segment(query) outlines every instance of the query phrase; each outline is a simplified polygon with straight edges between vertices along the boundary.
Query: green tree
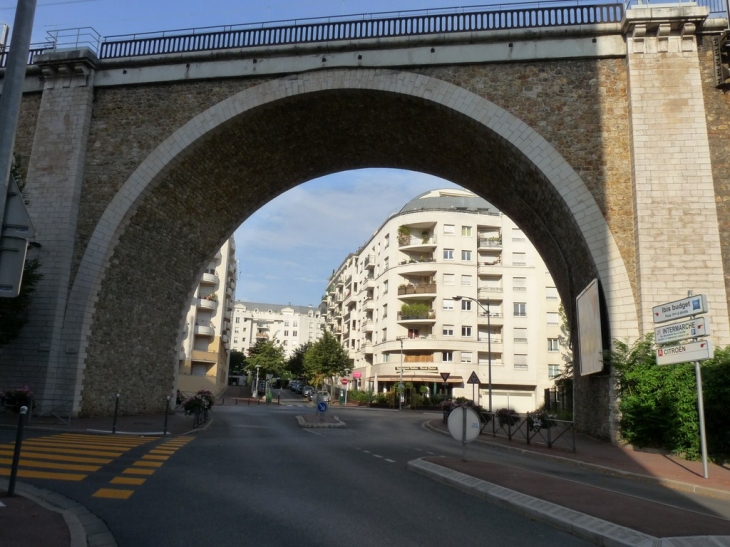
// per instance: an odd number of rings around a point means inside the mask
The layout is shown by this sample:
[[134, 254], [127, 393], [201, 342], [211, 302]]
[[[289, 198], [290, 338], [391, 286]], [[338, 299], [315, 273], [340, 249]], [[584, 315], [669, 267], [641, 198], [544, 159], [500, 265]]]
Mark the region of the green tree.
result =
[[243, 374], [246, 368], [246, 357], [244, 353], [237, 350], [231, 350], [229, 364], [229, 374], [236, 376]]
[[311, 378], [320, 377], [331, 377], [337, 375], [344, 375], [347, 370], [351, 367], [351, 362], [347, 352], [336, 338], [328, 331], [324, 331], [323, 336], [311, 346], [304, 356], [304, 367], [306, 372]]
[[286, 364], [286, 368], [291, 374], [294, 379], [305, 375], [304, 359], [306, 354], [312, 346], [312, 342], [306, 342], [295, 349], [294, 353], [288, 360]]
[[275, 342], [277, 341], [267, 341], [260, 340], [256, 344], [250, 351], [246, 363], [246, 370], [250, 373], [256, 374], [256, 367], [259, 367], [260, 378], [265, 378], [265, 374], [272, 374], [276, 377], [280, 377], [285, 365], [284, 352], [284, 348]]

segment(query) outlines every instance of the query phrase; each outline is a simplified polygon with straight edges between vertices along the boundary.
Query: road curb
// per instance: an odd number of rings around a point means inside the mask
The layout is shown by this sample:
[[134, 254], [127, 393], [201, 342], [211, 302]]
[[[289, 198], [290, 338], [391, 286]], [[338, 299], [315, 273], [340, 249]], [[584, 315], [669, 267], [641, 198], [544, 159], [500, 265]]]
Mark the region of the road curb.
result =
[[659, 538], [594, 517], [535, 497], [502, 487], [422, 459], [407, 462], [408, 469], [459, 490], [504, 507], [535, 520], [548, 524], [566, 532], [601, 546], [618, 547], [730, 547], [730, 537], [722, 536], [704, 536], [669, 538]]
[[[621, 470], [601, 465], [550, 454], [539, 453], [513, 446], [508, 446], [482, 439], [474, 441], [497, 449], [530, 457], [548, 459], [560, 463], [607, 474], [616, 475], [642, 482], [655, 484], [676, 490], [691, 493], [725, 501], [730, 501], [730, 491], [705, 487], [672, 479], [661, 478], [628, 471]], [[441, 435], [450, 436], [448, 433], [433, 427], [426, 421], [423, 428]]]

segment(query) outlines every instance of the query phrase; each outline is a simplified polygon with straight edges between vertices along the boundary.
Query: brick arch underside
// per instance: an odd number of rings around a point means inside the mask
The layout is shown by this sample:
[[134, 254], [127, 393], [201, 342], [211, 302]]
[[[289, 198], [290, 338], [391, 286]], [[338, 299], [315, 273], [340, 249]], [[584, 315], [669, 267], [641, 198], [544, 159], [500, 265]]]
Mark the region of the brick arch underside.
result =
[[[598, 274], [589, 249], [566, 203], [540, 170], [507, 140], [468, 116], [417, 97], [382, 91], [341, 89], [298, 95], [252, 108], [213, 129], [181, 152], [149, 185], [118, 239], [98, 294], [86, 353], [81, 408], [83, 414], [102, 414], [109, 411], [108, 396], [115, 379], [123, 377], [128, 408], [141, 413], [159, 411], [160, 403], [173, 387], [181, 320], [203, 268], [221, 245], [245, 219], [270, 200], [301, 183], [332, 173], [357, 168], [384, 167], [414, 170], [442, 177], [468, 188], [497, 206], [523, 229], [544, 258], [564, 302], [572, 302], [579, 290]], [[239, 256], [243, 270], [247, 257]]]

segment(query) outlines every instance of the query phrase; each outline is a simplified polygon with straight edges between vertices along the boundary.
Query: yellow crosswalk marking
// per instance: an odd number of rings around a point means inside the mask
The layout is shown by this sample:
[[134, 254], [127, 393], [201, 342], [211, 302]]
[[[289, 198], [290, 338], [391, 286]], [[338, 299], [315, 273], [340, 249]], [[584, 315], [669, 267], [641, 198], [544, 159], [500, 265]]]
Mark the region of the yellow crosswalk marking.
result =
[[[71, 456], [52, 453], [30, 452], [22, 449], [22, 455], [24, 458], [44, 460], [45, 459], [49, 459], [57, 461], [63, 461], [81, 463], [87, 463], [106, 464], [112, 462], [114, 458], [99, 458], [76, 456]], [[7, 455], [11, 456], [15, 453], [11, 450], [5, 450], [0, 447], [0, 456]]]
[[147, 480], [143, 478], [129, 477], [115, 477], [109, 482], [112, 484], [120, 484], [137, 485], [141, 485]]
[[154, 469], [150, 469], [130, 467], [124, 470], [123, 473], [126, 474], [152, 475], [155, 471]]
[[165, 461], [169, 459], [169, 456], [157, 455], [151, 455], [147, 454], [149, 455], [145, 455], [140, 459], [145, 460], [154, 460]]
[[[65, 464], [49, 462], [40, 462], [26, 459], [24, 456], [19, 461], [19, 465], [24, 468], [27, 467], [39, 467], [47, 469], [68, 470], [77, 471], [94, 472], [99, 470], [101, 466], [94, 466], [75, 464]], [[12, 458], [0, 458], [0, 464], [12, 465]]]
[[[23, 478], [32, 478], [47, 479], [71, 481], [80, 481], [89, 476], [84, 474], [58, 473], [26, 470], [24, 469], [19, 469], [17, 476]], [[0, 468], [0, 476], [10, 476], [10, 469], [6, 469]]]
[[145, 467], [153, 467], [158, 468], [162, 466], [164, 464], [161, 462], [147, 461], [143, 461], [142, 460], [135, 462], [134, 466]]
[[127, 499], [135, 492], [132, 490], [122, 490], [116, 489], [102, 488], [92, 495], [94, 497], [114, 499]]
[[[44, 452], [68, 454], [89, 455], [103, 456], [113, 458], [123, 455], [125, 451], [116, 451], [112, 452], [108, 451], [93, 451], [77, 449], [67, 449], [51, 447], [48, 448], [42, 445], [30, 445], [30, 447], [33, 451], [40, 452]], [[28, 447], [25, 443], [22, 447]]]

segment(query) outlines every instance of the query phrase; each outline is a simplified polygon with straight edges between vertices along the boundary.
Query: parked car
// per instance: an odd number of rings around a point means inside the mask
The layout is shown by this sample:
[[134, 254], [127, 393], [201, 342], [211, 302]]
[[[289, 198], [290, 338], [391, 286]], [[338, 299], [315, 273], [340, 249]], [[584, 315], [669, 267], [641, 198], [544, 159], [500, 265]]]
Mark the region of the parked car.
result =
[[303, 386], [301, 394], [305, 397], [309, 397], [310, 393], [312, 393], [314, 390], [315, 389], [311, 386]]
[[313, 400], [318, 401], [330, 402], [331, 398], [329, 392], [325, 391], [317, 391], [313, 396]]
[[295, 380], [290, 383], [289, 387], [291, 391], [296, 391], [297, 387], [300, 385], [299, 381]]

